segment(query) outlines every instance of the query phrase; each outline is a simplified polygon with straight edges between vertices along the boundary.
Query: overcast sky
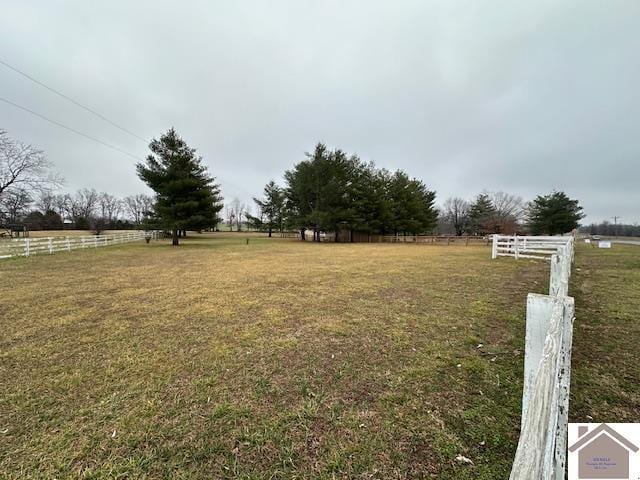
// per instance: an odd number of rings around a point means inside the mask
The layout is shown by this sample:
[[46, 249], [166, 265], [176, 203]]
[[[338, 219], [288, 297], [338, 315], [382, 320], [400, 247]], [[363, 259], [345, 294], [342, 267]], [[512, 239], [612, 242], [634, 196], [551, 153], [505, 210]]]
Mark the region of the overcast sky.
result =
[[[144, 138], [157, 137], [172, 125], [198, 151], [222, 184], [225, 197], [249, 201], [272, 178], [280, 181], [283, 173], [321, 141], [391, 169], [402, 168], [437, 191], [439, 205], [449, 196], [473, 197], [482, 190], [503, 190], [528, 199], [557, 188], [580, 200], [588, 216], [586, 222], [622, 217], [622, 223], [640, 222], [640, 1], [449, 1], [304, 1], [111, 1], [107, 2], [0, 0], [0, 59], [73, 98]], [[14, 137], [44, 149], [65, 179], [67, 191], [87, 186], [122, 196], [147, 191], [133, 170], [136, 160], [0, 102], [0, 125]], [[0, 65], [0, 96], [143, 158], [148, 151], [145, 144]]]

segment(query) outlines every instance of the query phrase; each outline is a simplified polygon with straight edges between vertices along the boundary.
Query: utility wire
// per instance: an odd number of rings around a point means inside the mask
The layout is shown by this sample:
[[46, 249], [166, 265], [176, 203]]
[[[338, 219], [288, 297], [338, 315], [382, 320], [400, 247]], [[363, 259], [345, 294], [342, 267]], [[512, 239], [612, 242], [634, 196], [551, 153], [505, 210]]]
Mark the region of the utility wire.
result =
[[[145, 159], [141, 157], [124, 150], [116, 146], [84, 133], [72, 127], [70, 127], [55, 120], [49, 118], [26, 107], [20, 105], [0, 96], [0, 101], [4, 102], [14, 107], [22, 110], [64, 129], [119, 152], [136, 160], [143, 161]], [[218, 176], [217, 178], [222, 182], [236, 191], [251, 195], [248, 191], [241, 187]]]
[[145, 143], [149, 143], [146, 139], [119, 125], [98, 112], [88, 107], [68, 96], [53, 88], [38, 80], [26, 73], [14, 67], [1, 59], [0, 58], [0, 63], [6, 67], [28, 79], [79, 107], [91, 113], [104, 121], [126, 133]]
[[[88, 107], [68, 96], [64, 94], [0, 59], [0, 63], [11, 70], [17, 73], [79, 107], [87, 111], [113, 126], [143, 142], [148, 145], [147, 140], [124, 127], [117, 124], [98, 112]], [[86, 138], [101, 144], [133, 158], [144, 161], [144, 159], [98, 139], [46, 117], [25, 107], [19, 105], [1, 97], [0, 100], [5, 102], [15, 107], [28, 112], [38, 117]], [[219, 179], [237, 191], [248, 194], [249, 192], [244, 189], [225, 180], [218, 176]]]
[[0, 96], [0, 100], [16, 108], [20, 109], [51, 123], [74, 133], [88, 139], [126, 155], [140, 161], [144, 161], [143, 158], [119, 148], [111, 144], [89, 135], [75, 129], [38, 113], [30, 109], [15, 103]]

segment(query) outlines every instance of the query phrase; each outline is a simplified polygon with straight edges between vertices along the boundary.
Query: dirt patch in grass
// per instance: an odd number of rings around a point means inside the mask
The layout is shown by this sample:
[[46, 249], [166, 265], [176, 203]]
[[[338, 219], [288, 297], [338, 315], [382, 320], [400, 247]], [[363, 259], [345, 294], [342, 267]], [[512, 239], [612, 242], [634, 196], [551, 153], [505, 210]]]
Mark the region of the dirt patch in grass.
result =
[[[492, 261], [487, 247], [362, 244], [318, 244], [253, 237], [248, 245], [241, 236], [210, 235], [186, 239], [179, 249], [157, 242], [6, 261], [1, 264], [1, 315], [0, 470], [8, 477], [163, 478], [507, 478], [518, 437], [522, 378], [525, 294], [547, 290], [548, 265], [536, 262]], [[459, 453], [473, 459], [474, 466], [459, 465], [454, 459]]]

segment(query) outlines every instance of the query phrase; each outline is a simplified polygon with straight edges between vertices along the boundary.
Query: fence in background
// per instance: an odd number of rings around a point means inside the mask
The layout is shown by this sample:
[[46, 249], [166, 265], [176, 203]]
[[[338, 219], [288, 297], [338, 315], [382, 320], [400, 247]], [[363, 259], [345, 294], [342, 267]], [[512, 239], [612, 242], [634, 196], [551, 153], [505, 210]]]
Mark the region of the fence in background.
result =
[[[357, 232], [342, 231], [338, 233], [338, 242], [343, 243], [395, 243], [443, 245], [489, 245], [491, 237], [475, 236], [411, 235], [385, 235], [369, 234]], [[336, 242], [335, 232], [325, 233], [323, 231], [320, 236], [320, 242]], [[300, 239], [300, 232], [282, 232], [278, 234], [282, 238]], [[313, 241], [313, 232], [309, 230], [304, 234], [307, 241]]]
[[132, 231], [130, 232], [100, 235], [82, 236], [52, 237], [34, 238], [22, 238], [0, 241], [0, 259], [22, 256], [27, 257], [34, 255], [48, 254], [52, 254], [56, 252], [69, 251], [78, 249], [95, 248], [132, 242], [142, 240], [146, 237], [157, 238], [157, 232]]
[[574, 237], [507, 237], [495, 235], [493, 241], [492, 257], [509, 256], [516, 258], [541, 258], [550, 260], [550, 276], [549, 295], [529, 294], [527, 298], [523, 398], [520, 437], [509, 480], [565, 480], [572, 337], [574, 314], [574, 299], [568, 296], [568, 288], [574, 254]]

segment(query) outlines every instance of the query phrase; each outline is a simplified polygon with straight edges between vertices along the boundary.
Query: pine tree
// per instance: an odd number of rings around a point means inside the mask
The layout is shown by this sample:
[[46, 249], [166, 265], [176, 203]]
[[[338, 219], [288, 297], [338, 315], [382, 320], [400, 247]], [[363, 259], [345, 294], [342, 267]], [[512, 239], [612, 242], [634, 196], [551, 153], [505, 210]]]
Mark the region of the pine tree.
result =
[[269, 237], [272, 237], [272, 231], [276, 230], [281, 232], [283, 230], [285, 198], [283, 190], [272, 180], [264, 187], [264, 199], [258, 199], [254, 197], [254, 201], [258, 207], [261, 215], [260, 218], [252, 216], [247, 214], [248, 222], [252, 225], [256, 226], [260, 229], [267, 229]]
[[585, 216], [582, 212], [582, 208], [577, 200], [570, 199], [564, 192], [554, 192], [545, 196], [539, 196], [529, 205], [528, 214], [528, 222], [531, 233], [535, 235], [543, 234], [552, 235], [567, 233], [571, 231], [579, 226], [579, 221]]
[[470, 233], [476, 235], [485, 235], [490, 233], [494, 233], [495, 227], [495, 222], [496, 210], [487, 194], [480, 194], [472, 204], [470, 207], [468, 212], [469, 228]]
[[156, 194], [155, 212], [164, 227], [172, 231], [173, 245], [179, 245], [178, 232], [188, 229], [201, 229], [215, 226], [220, 220], [218, 214], [222, 208], [222, 200], [219, 187], [208, 173], [206, 166], [202, 164], [202, 158], [196, 155], [196, 150], [188, 146], [173, 128], [158, 139], [154, 139], [149, 146], [152, 153], [147, 157], [146, 162], [137, 164], [137, 174]]

